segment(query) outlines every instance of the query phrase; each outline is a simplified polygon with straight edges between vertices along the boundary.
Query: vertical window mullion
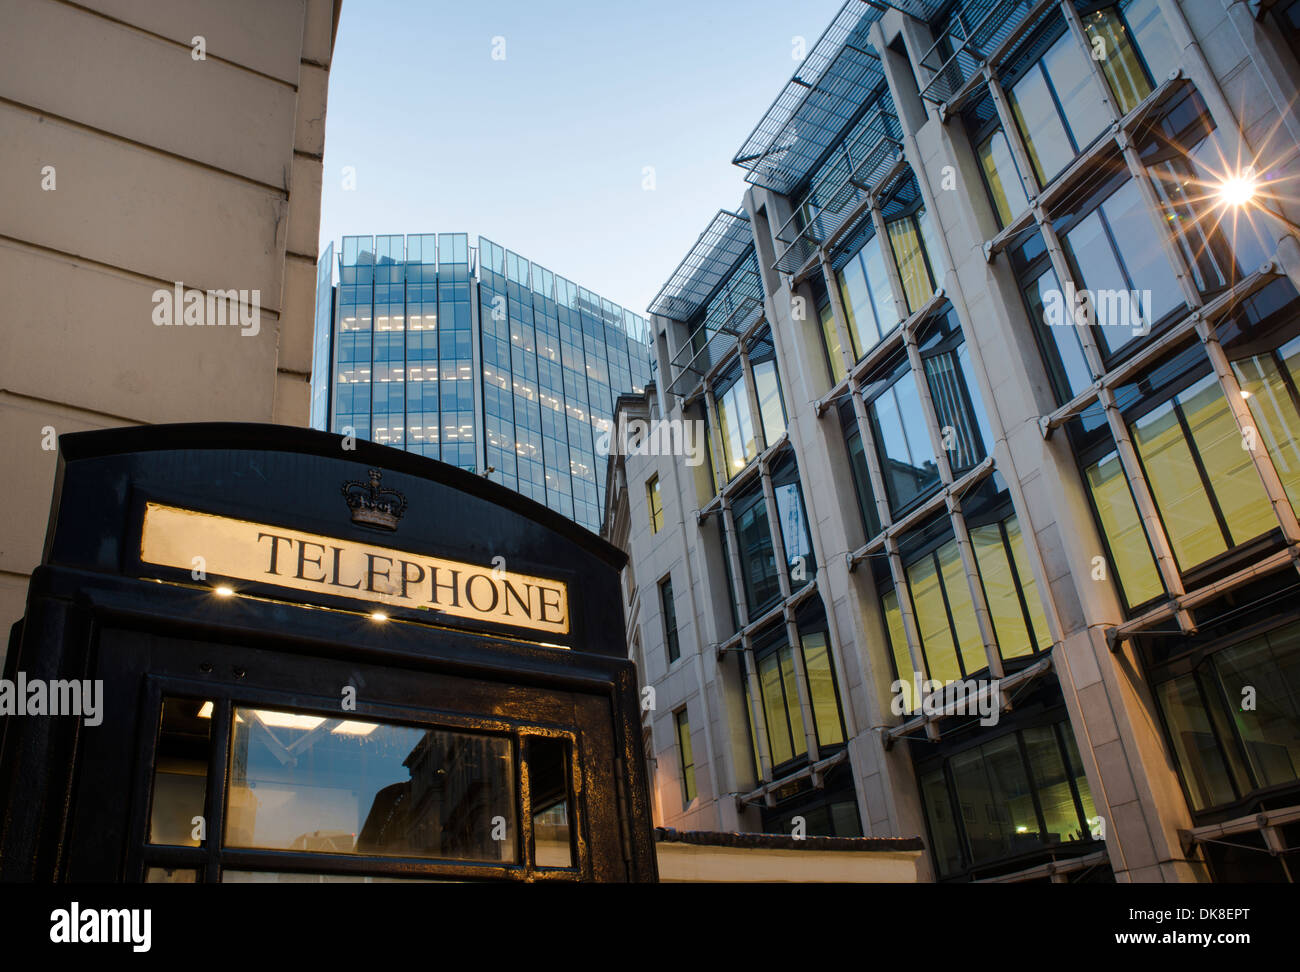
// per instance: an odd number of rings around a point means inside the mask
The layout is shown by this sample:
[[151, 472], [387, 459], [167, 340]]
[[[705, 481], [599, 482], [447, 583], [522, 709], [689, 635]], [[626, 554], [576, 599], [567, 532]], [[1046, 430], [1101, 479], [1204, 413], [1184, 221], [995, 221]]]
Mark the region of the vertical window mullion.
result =
[[221, 848], [224, 842], [224, 819], [230, 770], [232, 726], [234, 715], [234, 707], [229, 697], [214, 700], [214, 709], [212, 716], [211, 762], [209, 767], [208, 788], [204, 811], [207, 861], [203, 880], [207, 883], [217, 883], [220, 879]]

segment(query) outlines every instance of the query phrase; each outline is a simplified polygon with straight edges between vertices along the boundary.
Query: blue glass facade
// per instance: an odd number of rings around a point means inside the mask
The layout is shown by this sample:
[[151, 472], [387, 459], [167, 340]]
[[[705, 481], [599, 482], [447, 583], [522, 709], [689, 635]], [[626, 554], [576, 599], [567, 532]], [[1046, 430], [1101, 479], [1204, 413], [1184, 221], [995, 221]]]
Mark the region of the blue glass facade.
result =
[[329, 295], [334, 247], [327, 248], [318, 273], [317, 328], [313, 369], [312, 425], [422, 454], [481, 473], [595, 530], [600, 529], [606, 458], [596, 452], [601, 431], [610, 425], [617, 395], [643, 391], [650, 377], [649, 327], [645, 319], [482, 237], [473, 248], [466, 234], [443, 234], [344, 238], [338, 260], [339, 280], [334, 300]]

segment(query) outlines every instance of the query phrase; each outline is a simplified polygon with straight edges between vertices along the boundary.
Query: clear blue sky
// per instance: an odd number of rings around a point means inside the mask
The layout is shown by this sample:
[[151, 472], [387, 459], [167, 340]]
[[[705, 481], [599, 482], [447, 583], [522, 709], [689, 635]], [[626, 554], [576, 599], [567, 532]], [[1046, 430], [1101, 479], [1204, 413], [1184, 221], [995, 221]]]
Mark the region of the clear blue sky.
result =
[[[640, 314], [718, 208], [736, 209], [744, 192], [743, 172], [729, 161], [798, 65], [792, 55], [794, 36], [803, 36], [811, 49], [843, 0], [661, 0], [653, 4], [615, 0], [344, 0], [330, 77], [321, 226], [321, 247], [346, 235], [459, 231], [480, 234]], [[342, 190], [342, 167], [356, 168], [356, 190]], [[642, 189], [644, 166], [655, 167], [656, 189]], [[495, 36], [505, 38], [505, 61], [491, 58]]]

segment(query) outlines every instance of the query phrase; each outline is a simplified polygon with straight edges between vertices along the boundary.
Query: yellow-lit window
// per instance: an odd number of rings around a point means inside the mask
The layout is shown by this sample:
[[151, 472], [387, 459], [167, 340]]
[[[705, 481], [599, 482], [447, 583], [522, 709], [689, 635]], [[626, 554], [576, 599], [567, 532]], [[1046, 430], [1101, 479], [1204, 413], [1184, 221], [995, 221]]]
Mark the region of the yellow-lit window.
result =
[[962, 678], [946, 610], [938, 571], [931, 555], [926, 557], [907, 568], [916, 621], [925, 656], [928, 678], [946, 682]]
[[1125, 114], [1138, 105], [1152, 90], [1128, 31], [1114, 9], [1104, 9], [1083, 18], [1084, 26], [1093, 49], [1093, 55], [1100, 63], [1111, 90], [1117, 100], [1120, 113]]
[[1017, 518], [1013, 516], [1004, 522], [1016, 572], [1021, 585], [1030, 620], [1034, 630], [1035, 642], [1040, 650], [1052, 647], [1052, 638], [1032, 570], [1030, 566], [1023, 536]]
[[[889, 639], [898, 678], [905, 682], [913, 682], [916, 673], [909, 652], [897, 592], [892, 590], [881, 597]], [[911, 692], [904, 692], [902, 697], [904, 701], [904, 712], [915, 711]]]
[[982, 670], [988, 666], [987, 654], [980, 634], [967, 575], [961, 561], [959, 549], [955, 541], [950, 541], [937, 551], [938, 560], [963, 666], [967, 674]]
[[909, 311], [915, 313], [932, 295], [934, 290], [926, 260], [923, 241], [917, 225], [918, 217], [905, 217], [888, 224], [888, 233], [900, 276]]
[[844, 741], [840, 710], [832, 667], [830, 651], [825, 632], [812, 632], [802, 636], [805, 668], [808, 678], [808, 688], [812, 706], [818, 742], [820, 746], [838, 745]]
[[1051, 646], [1051, 640], [1034, 579], [1027, 562], [1023, 539], [1017, 519], [1014, 515], [1001, 522], [972, 527], [970, 533], [984, 592], [1002, 657], [1008, 659], [1028, 655]]
[[821, 327], [830, 371], [832, 384], [838, 383], [845, 377], [846, 371], [843, 359], [842, 345], [833, 315], [832, 305], [828, 303], [819, 310]]
[[978, 154], [1000, 223], [1004, 227], [1028, 205], [1028, 199], [1014, 162], [1004, 133], [999, 129], [979, 147]]
[[695, 772], [689, 722], [687, 710], [684, 708], [675, 714], [675, 719], [677, 734], [682, 776], [684, 804], [692, 803], [696, 795]]
[[1131, 606], [1143, 603], [1161, 594], [1163, 587], [1122, 468], [1116, 453], [1112, 453], [1086, 470], [1086, 476], [1114, 561], [1113, 565], [1126, 599]]
[[1233, 362], [1233, 368], [1255, 423], [1254, 446], [1266, 448], [1293, 508], [1300, 512], [1300, 410], [1297, 406], [1296, 381], [1300, 374], [1300, 338], [1295, 338], [1276, 352], [1264, 353]]
[[1133, 424], [1133, 438], [1179, 566], [1185, 571], [1225, 552], [1231, 544], [1239, 544], [1269, 530], [1275, 523], [1263, 488], [1216, 379], [1210, 374]]
[[659, 479], [655, 474], [646, 482], [646, 490], [650, 524], [653, 533], [657, 533], [662, 528], [664, 520]]

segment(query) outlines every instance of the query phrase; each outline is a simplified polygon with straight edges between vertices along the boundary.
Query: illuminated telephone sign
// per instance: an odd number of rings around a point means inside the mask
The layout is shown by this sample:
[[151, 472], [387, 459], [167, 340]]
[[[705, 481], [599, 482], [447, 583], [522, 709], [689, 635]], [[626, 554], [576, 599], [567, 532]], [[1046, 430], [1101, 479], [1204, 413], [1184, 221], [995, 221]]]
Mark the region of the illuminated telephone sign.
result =
[[25, 613], [7, 663], [27, 687], [47, 681], [60, 710], [5, 718], [0, 761], [0, 881], [234, 882], [357, 879], [640, 881], [656, 879], [635, 670], [627, 655], [619, 574], [625, 555], [567, 518], [468, 471], [364, 441], [347, 450], [338, 435], [275, 426], [208, 424], [113, 429], [62, 436], [44, 559], [31, 577]]

